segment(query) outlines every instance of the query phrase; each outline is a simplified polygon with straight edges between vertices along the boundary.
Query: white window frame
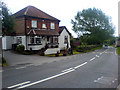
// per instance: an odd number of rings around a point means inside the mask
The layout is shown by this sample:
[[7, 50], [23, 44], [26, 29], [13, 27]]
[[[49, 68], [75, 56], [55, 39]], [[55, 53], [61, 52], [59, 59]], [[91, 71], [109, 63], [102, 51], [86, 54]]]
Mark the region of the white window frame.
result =
[[31, 27], [33, 28], [37, 28], [37, 20], [32, 20], [31, 23]]
[[51, 29], [55, 29], [55, 23], [51, 23]]
[[[32, 39], [34, 40], [33, 43], [31, 43], [31, 40], [30, 43], [31, 44], [42, 44], [42, 37], [40, 36], [32, 36], [31, 35], [30, 40]], [[36, 42], [36, 38], [37, 40], [39, 37], [40, 41], [38, 42]]]
[[22, 37], [17, 37], [17, 42], [18, 44], [22, 44]]
[[43, 23], [42, 26], [43, 29], [47, 28], [45, 23]]

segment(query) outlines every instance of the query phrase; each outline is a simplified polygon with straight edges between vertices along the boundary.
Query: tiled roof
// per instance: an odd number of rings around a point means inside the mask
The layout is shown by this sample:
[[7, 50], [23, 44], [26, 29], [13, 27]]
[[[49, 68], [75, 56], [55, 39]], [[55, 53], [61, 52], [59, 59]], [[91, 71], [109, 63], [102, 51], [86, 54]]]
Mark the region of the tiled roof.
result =
[[[43, 35], [48, 36], [58, 36], [59, 34], [57, 31], [53, 30], [35, 30], [33, 31], [31, 31], [29, 35], [40, 35], [45, 36]], [[33, 32], [35, 31], [35, 33]]]
[[71, 34], [65, 26], [61, 26], [60, 28], [59, 26], [59, 33], [60, 35], [65, 28], [66, 30], [69, 34], [71, 37]]
[[52, 16], [51, 16], [48, 14], [44, 12], [33, 6], [28, 6], [19, 11], [14, 14], [15, 17], [24, 16], [24, 15], [34, 17], [47, 19], [61, 21], [56, 18]]

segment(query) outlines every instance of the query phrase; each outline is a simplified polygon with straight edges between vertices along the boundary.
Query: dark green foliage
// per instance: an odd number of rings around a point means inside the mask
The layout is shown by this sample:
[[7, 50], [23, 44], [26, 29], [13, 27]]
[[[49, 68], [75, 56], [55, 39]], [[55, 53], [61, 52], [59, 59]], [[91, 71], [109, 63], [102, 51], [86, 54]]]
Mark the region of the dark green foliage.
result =
[[99, 49], [103, 46], [99, 45], [89, 45], [85, 46], [76, 46], [75, 50], [78, 52], [86, 52], [93, 51], [97, 49]]
[[2, 31], [3, 35], [12, 35], [10, 34], [15, 33], [14, 30], [15, 23], [14, 20], [13, 16], [9, 13], [9, 11], [7, 7], [3, 2], [2, 4]]
[[83, 11], [79, 11], [75, 17], [75, 18], [76, 19], [71, 21], [73, 25], [73, 30], [77, 33], [80, 38], [81, 34], [80, 36], [81, 32], [83, 36], [81, 38], [82, 42], [86, 42], [88, 44], [99, 44], [104, 42], [104, 40], [107, 40], [113, 36], [114, 32], [114, 28], [111, 22], [111, 18], [105, 15], [106, 14], [101, 11], [101, 10], [94, 8], [93, 9], [89, 8], [90, 9], [84, 9]]
[[19, 45], [16, 47], [16, 51], [20, 53], [23, 53], [25, 48], [24, 45]]
[[3, 56], [2, 58], [2, 66], [8, 66], [8, 65], [5, 58]]
[[2, 63], [7, 63], [4, 57], [2, 57]]

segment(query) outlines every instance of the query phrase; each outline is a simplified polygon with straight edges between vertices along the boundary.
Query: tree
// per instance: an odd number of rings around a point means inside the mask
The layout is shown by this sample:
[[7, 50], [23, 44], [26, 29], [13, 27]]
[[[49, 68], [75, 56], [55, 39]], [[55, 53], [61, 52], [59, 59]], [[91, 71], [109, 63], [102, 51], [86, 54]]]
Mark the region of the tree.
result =
[[72, 29], [77, 33], [80, 38], [82, 32], [83, 38], [85, 35], [86, 39], [85, 41], [89, 44], [99, 44], [104, 42], [104, 40], [106, 40], [113, 36], [114, 30], [114, 28], [111, 22], [111, 18], [105, 15], [105, 13], [104, 13], [100, 10], [95, 8], [91, 9], [93, 8], [88, 8], [90, 9], [85, 9], [81, 12], [80, 10], [75, 17], [75, 20], [71, 20], [71, 22], [73, 25]]
[[12, 16], [7, 7], [5, 3], [2, 2], [2, 31], [3, 35], [9, 35], [13, 33], [14, 33], [14, 26], [15, 24], [13, 16]]

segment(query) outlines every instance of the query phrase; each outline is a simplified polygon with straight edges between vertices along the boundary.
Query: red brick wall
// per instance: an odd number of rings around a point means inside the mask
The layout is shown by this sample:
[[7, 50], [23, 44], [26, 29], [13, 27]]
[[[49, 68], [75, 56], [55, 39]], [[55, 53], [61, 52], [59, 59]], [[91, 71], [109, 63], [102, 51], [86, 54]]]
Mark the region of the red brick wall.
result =
[[25, 33], [25, 25], [24, 20], [25, 22], [24, 17], [20, 18], [16, 18], [15, 21], [16, 22], [15, 26], [16, 34], [19, 35], [24, 35]]
[[[42, 29], [42, 25], [43, 23], [46, 24], [47, 29], [50, 29], [51, 28], [50, 25], [51, 22], [55, 23], [55, 30], [59, 32], [59, 25], [58, 21], [44, 20], [44, 21], [41, 19], [36, 19], [28, 17], [26, 18], [27, 20], [26, 21], [26, 29], [28, 33], [29, 31], [32, 27], [31, 26], [31, 21], [33, 20], [37, 20], [37, 28]], [[29, 26], [29, 30], [27, 27], [27, 26]]]
[[[59, 22], [58, 21], [44, 20], [44, 21], [41, 19], [36, 19], [28, 17], [26, 17], [26, 30], [28, 34], [29, 30], [31, 30], [32, 26], [31, 28], [31, 21], [33, 20], [37, 20], [37, 28], [42, 29], [42, 25], [43, 23], [46, 24], [47, 29], [51, 30], [49, 29], [51, 29], [50, 24], [51, 23], [55, 23], [55, 29], [58, 33], [59, 31]], [[16, 21], [16, 28], [15, 26], [16, 34], [19, 35], [25, 35], [25, 18], [23, 17], [19, 18], [17, 18]], [[27, 27], [28, 25], [29, 27], [30, 28]]]

